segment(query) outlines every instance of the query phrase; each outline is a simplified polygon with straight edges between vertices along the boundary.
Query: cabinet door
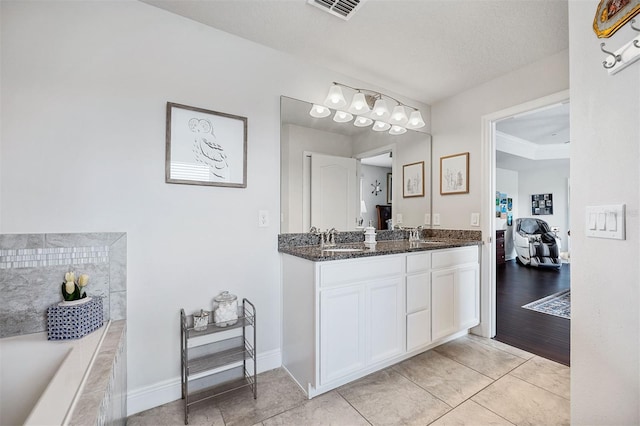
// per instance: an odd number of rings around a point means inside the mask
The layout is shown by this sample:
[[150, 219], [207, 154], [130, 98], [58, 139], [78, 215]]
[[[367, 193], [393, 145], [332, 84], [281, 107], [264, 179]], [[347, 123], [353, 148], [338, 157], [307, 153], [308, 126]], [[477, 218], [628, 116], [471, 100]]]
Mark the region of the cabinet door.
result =
[[405, 325], [404, 292], [403, 280], [399, 278], [393, 278], [366, 284], [366, 329], [367, 365], [373, 364], [404, 353], [404, 329]]
[[362, 369], [365, 365], [365, 292], [362, 286], [345, 287], [321, 291], [320, 302], [320, 379], [322, 385]]
[[431, 289], [432, 313], [432, 338], [434, 341], [440, 338], [457, 332], [456, 309], [456, 268], [444, 269], [432, 272]]
[[459, 324], [458, 330], [467, 329], [479, 324], [479, 267], [476, 263], [476, 265], [458, 268], [456, 285], [458, 293], [456, 297], [457, 303], [457, 312]]
[[415, 312], [407, 315], [407, 351], [411, 351], [427, 344], [431, 342], [431, 314], [430, 310], [426, 309], [421, 311]]

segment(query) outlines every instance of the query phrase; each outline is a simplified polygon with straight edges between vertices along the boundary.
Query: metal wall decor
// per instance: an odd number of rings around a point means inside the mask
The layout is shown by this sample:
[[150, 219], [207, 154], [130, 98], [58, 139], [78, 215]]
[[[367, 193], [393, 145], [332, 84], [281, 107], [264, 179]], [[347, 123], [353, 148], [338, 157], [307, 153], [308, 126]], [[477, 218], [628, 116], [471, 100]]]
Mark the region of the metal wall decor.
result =
[[624, 69], [633, 63], [640, 59], [640, 26], [635, 26], [636, 19], [632, 19], [629, 25], [632, 29], [638, 32], [635, 38], [631, 40], [614, 52], [605, 49], [605, 44], [603, 41], [600, 45], [601, 50], [608, 55], [601, 65], [611, 74], [614, 74]]

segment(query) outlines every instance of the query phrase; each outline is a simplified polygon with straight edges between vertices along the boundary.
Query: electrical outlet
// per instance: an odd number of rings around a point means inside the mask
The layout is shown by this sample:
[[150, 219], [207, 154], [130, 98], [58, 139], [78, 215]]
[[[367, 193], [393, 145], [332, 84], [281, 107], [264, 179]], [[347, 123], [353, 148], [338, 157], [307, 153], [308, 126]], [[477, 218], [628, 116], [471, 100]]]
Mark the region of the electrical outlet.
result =
[[396, 218], [396, 222], [397, 224], [401, 224], [403, 220], [402, 214], [400, 213], [398, 213]]
[[424, 216], [424, 224], [426, 225], [430, 225], [431, 223], [431, 217], [430, 213], [425, 213]]
[[439, 226], [440, 224], [440, 215], [439, 213], [435, 213], [434, 215], [433, 213], [433, 225], [435, 226]]
[[269, 212], [266, 210], [259, 210], [258, 219], [258, 226], [261, 227], [268, 227], [270, 224]]

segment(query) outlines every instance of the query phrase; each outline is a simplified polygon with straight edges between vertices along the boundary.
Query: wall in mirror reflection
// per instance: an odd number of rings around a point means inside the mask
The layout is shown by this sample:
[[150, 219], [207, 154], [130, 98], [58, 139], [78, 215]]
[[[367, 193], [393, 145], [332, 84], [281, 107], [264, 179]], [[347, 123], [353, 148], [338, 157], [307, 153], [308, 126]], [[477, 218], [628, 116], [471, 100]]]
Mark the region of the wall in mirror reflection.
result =
[[[330, 117], [319, 119], [310, 117], [308, 113], [312, 104], [282, 96], [281, 101], [281, 233], [308, 232], [312, 225], [322, 230], [335, 228], [341, 231], [360, 230], [371, 221], [374, 227], [384, 229], [386, 224], [379, 226], [376, 205], [391, 206], [391, 217], [395, 225], [400, 214], [402, 227], [424, 225], [424, 215], [431, 211], [431, 136], [425, 133], [410, 131], [402, 135], [393, 136], [385, 132], [373, 132], [370, 127], [357, 129], [353, 124], [335, 123]], [[424, 183], [425, 193], [423, 197], [403, 198], [402, 165], [415, 163], [423, 160], [425, 164]], [[391, 153], [392, 163], [390, 168], [361, 164], [361, 159], [378, 156], [384, 153]], [[381, 190], [376, 194], [371, 194], [377, 179]], [[362, 212], [362, 200], [366, 207], [366, 212]], [[392, 186], [389, 195], [388, 181]]]

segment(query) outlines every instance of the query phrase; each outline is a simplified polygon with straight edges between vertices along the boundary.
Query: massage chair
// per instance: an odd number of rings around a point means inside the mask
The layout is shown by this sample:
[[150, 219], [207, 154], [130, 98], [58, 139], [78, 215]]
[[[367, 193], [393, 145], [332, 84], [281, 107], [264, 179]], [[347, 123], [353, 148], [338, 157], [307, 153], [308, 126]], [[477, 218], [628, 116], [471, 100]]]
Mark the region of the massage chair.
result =
[[516, 260], [522, 265], [528, 265], [536, 267], [549, 268], [560, 268], [562, 265], [560, 257], [560, 250], [561, 242], [557, 235], [551, 231], [549, 225], [544, 220], [533, 218], [518, 218], [516, 221], [516, 228], [514, 234], [514, 244], [517, 256]]

